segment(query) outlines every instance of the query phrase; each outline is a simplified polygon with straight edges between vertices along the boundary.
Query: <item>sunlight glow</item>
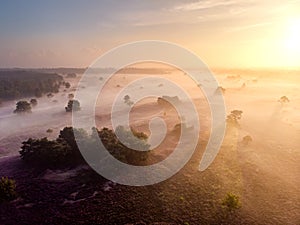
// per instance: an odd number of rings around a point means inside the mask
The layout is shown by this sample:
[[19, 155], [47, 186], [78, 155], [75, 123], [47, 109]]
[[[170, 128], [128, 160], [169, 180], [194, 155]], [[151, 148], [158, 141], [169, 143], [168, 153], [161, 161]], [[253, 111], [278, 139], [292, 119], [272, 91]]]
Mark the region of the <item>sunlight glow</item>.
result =
[[299, 66], [300, 62], [300, 18], [296, 18], [298, 19], [291, 19], [288, 23], [283, 45], [284, 49], [285, 56], [288, 58], [285, 58], [291, 62], [288, 64], [294, 64], [294, 65], [298, 64]]

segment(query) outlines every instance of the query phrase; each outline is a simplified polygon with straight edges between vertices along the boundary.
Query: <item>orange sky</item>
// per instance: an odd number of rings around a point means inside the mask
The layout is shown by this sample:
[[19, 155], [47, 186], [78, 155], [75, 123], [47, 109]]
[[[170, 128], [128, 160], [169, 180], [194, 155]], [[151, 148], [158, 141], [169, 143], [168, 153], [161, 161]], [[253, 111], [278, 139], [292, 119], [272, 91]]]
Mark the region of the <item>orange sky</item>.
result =
[[174, 42], [194, 52], [210, 67], [228, 67], [232, 68], [249, 67], [300, 67], [300, 0], [278, 1], [267, 0], [263, 1], [255, 0], [207, 0], [197, 1], [193, 0], [139, 1], [134, 0], [124, 1], [92, 1], [88, 3], [82, 0], [74, 2], [56, 0], [46, 3], [35, 0], [17, 3], [5, 2], [0, 2], [0, 41], [0, 67], [86, 67], [103, 53], [121, 44], [128, 42], [153, 39]]

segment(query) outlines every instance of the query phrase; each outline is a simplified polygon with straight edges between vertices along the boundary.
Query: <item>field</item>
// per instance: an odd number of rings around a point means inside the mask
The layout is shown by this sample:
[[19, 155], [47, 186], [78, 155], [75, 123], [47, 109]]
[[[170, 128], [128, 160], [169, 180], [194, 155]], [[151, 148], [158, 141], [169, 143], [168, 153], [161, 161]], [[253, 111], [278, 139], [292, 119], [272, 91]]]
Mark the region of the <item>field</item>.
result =
[[[16, 101], [3, 101], [0, 107], [0, 176], [8, 176], [16, 180], [19, 197], [12, 202], [0, 204], [0, 224], [214, 224], [300, 224], [300, 138], [300, 104], [299, 71], [225, 70], [214, 70], [215, 75], [223, 91], [227, 114], [234, 110], [242, 110], [242, 116], [237, 127], [228, 123], [222, 146], [216, 158], [207, 170], [200, 172], [198, 167], [210, 133], [211, 119], [208, 102], [199, 87], [181, 71], [172, 71], [161, 75], [154, 72], [151, 76], [160, 76], [172, 80], [188, 93], [196, 105], [199, 114], [200, 130], [197, 148], [191, 159], [182, 170], [168, 180], [150, 186], [136, 187], [120, 185], [107, 180], [92, 171], [86, 166], [56, 170], [38, 170], [27, 165], [19, 158], [19, 150], [22, 142], [30, 137], [37, 138], [47, 137], [54, 139], [63, 127], [72, 125], [71, 114], [64, 111], [68, 101], [68, 95], [88, 86], [77, 86], [82, 74], [74, 78], [63, 75], [65, 81], [70, 83], [71, 87], [67, 89], [63, 87], [52, 97], [43, 96], [37, 99], [38, 103], [29, 115], [17, 115], [13, 113]], [[150, 163], [161, 160], [169, 155], [178, 141], [178, 135], [173, 128], [180, 122], [174, 108], [159, 105], [156, 98], [148, 98], [137, 103], [130, 112], [130, 124], [137, 130], [150, 134], [148, 123], [154, 114], [164, 119], [167, 125], [167, 137], [160, 147], [154, 150], [149, 159]], [[149, 75], [150, 74], [122, 73], [122, 71], [108, 82], [98, 97], [96, 108], [96, 127], [112, 127], [110, 113], [113, 101], [117, 94], [132, 81]], [[240, 197], [241, 208], [228, 212], [222, 205], [222, 201], [229, 191]], [[280, 101], [281, 96], [285, 96], [290, 100], [286, 102]], [[252, 141], [246, 142], [242, 140], [246, 136], [250, 136]], [[156, 88], [164, 88], [164, 84], [158, 83]], [[84, 111], [84, 102], [81, 103]], [[51, 129], [51, 133], [46, 130]]]

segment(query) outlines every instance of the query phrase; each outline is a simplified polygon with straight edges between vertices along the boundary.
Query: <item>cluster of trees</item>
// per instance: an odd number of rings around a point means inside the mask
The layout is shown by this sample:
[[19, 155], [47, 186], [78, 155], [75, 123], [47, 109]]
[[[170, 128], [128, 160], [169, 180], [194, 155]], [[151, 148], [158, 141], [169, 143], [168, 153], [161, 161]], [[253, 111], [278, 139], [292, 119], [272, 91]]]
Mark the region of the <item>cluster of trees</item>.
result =
[[38, 104], [37, 100], [33, 98], [33, 99], [30, 100], [30, 102], [24, 101], [18, 101], [16, 104], [16, 110], [15, 108], [14, 113], [21, 113], [19, 114], [26, 113], [31, 113], [32, 107], [34, 107]]
[[[75, 129], [71, 127], [65, 127], [60, 133], [56, 140], [48, 140], [47, 138], [35, 139], [30, 138], [22, 143], [22, 146], [20, 152], [21, 158], [26, 162], [40, 167], [51, 168], [73, 166], [85, 163], [85, 162], [78, 148], [76, 141], [83, 142], [88, 145], [93, 146], [97, 138], [100, 138], [103, 144], [110, 154], [122, 162], [137, 165], [143, 164], [148, 156], [148, 151], [137, 151], [129, 148], [119, 141], [115, 133], [111, 130], [107, 128], [104, 128], [100, 130], [93, 128], [92, 134], [88, 136], [87, 132], [82, 129]], [[137, 138], [132, 138], [131, 132], [123, 127], [117, 127], [117, 133], [129, 138], [125, 140], [129, 145], [148, 150], [150, 146], [146, 142], [148, 137], [144, 133], [133, 130], [133, 135]], [[91, 147], [91, 151], [93, 151], [92, 147]]]
[[63, 77], [57, 74], [52, 74], [32, 71], [10, 70], [5, 71], [0, 71], [0, 98], [6, 100], [24, 97], [32, 96], [41, 97], [43, 94], [51, 92], [57, 93], [63, 81]]

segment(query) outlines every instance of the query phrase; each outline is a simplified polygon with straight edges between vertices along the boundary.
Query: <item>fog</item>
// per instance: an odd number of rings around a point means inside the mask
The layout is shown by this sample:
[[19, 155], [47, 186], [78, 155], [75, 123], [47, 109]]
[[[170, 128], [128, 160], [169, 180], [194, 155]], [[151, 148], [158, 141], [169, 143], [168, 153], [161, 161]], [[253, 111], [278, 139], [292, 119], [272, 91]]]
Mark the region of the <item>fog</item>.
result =
[[[298, 74], [289, 72], [275, 73], [263, 71], [254, 71], [243, 74], [243, 71], [216, 71], [216, 77], [220, 86], [224, 89], [224, 96], [227, 114], [236, 109], [243, 111], [239, 128], [231, 128], [227, 126], [226, 136], [219, 154], [210, 168], [218, 170], [223, 159], [232, 157], [239, 169], [240, 173], [236, 175], [236, 179], [240, 180], [239, 189], [245, 211], [253, 216], [268, 219], [272, 218], [279, 223], [283, 221], [287, 224], [297, 224], [300, 220], [300, 150], [300, 94]], [[55, 138], [62, 127], [71, 125], [71, 114], [65, 112], [64, 108], [68, 101], [68, 93], [74, 93], [75, 88], [86, 88], [83, 86], [75, 87], [81, 76], [74, 79], [65, 79], [71, 83], [71, 88], [65, 92], [62, 90], [51, 98], [43, 97], [38, 99], [38, 105], [32, 109], [32, 113], [25, 115], [13, 114], [16, 101], [4, 102], [0, 108], [0, 156], [17, 155], [22, 141], [30, 137], [44, 137]], [[175, 125], [180, 123], [176, 110], [170, 108], [166, 110], [158, 106], [156, 98], [148, 98], [136, 103], [131, 111], [130, 120], [132, 126], [149, 134], [149, 122], [153, 116], [159, 116], [165, 120], [170, 136]], [[118, 74], [109, 81], [98, 97], [96, 112], [97, 127], [111, 127], [110, 110], [116, 96], [131, 82], [147, 75], [127, 74]], [[181, 71], [175, 71], [162, 76], [173, 81], [186, 91], [191, 97], [195, 103], [199, 114], [200, 128], [200, 137], [206, 137], [210, 133], [211, 117], [209, 109], [205, 96], [196, 83]], [[168, 155], [176, 143], [176, 139], [172, 139], [156, 152], [161, 157]], [[242, 138], [249, 134], [254, 140], [247, 145], [242, 145]], [[290, 102], [284, 103], [278, 101], [283, 96], [287, 96]], [[226, 183], [229, 177], [219, 177]], [[46, 133], [47, 128], [53, 129], [53, 133]], [[164, 84], [158, 84], [157, 88], [163, 88]]]

